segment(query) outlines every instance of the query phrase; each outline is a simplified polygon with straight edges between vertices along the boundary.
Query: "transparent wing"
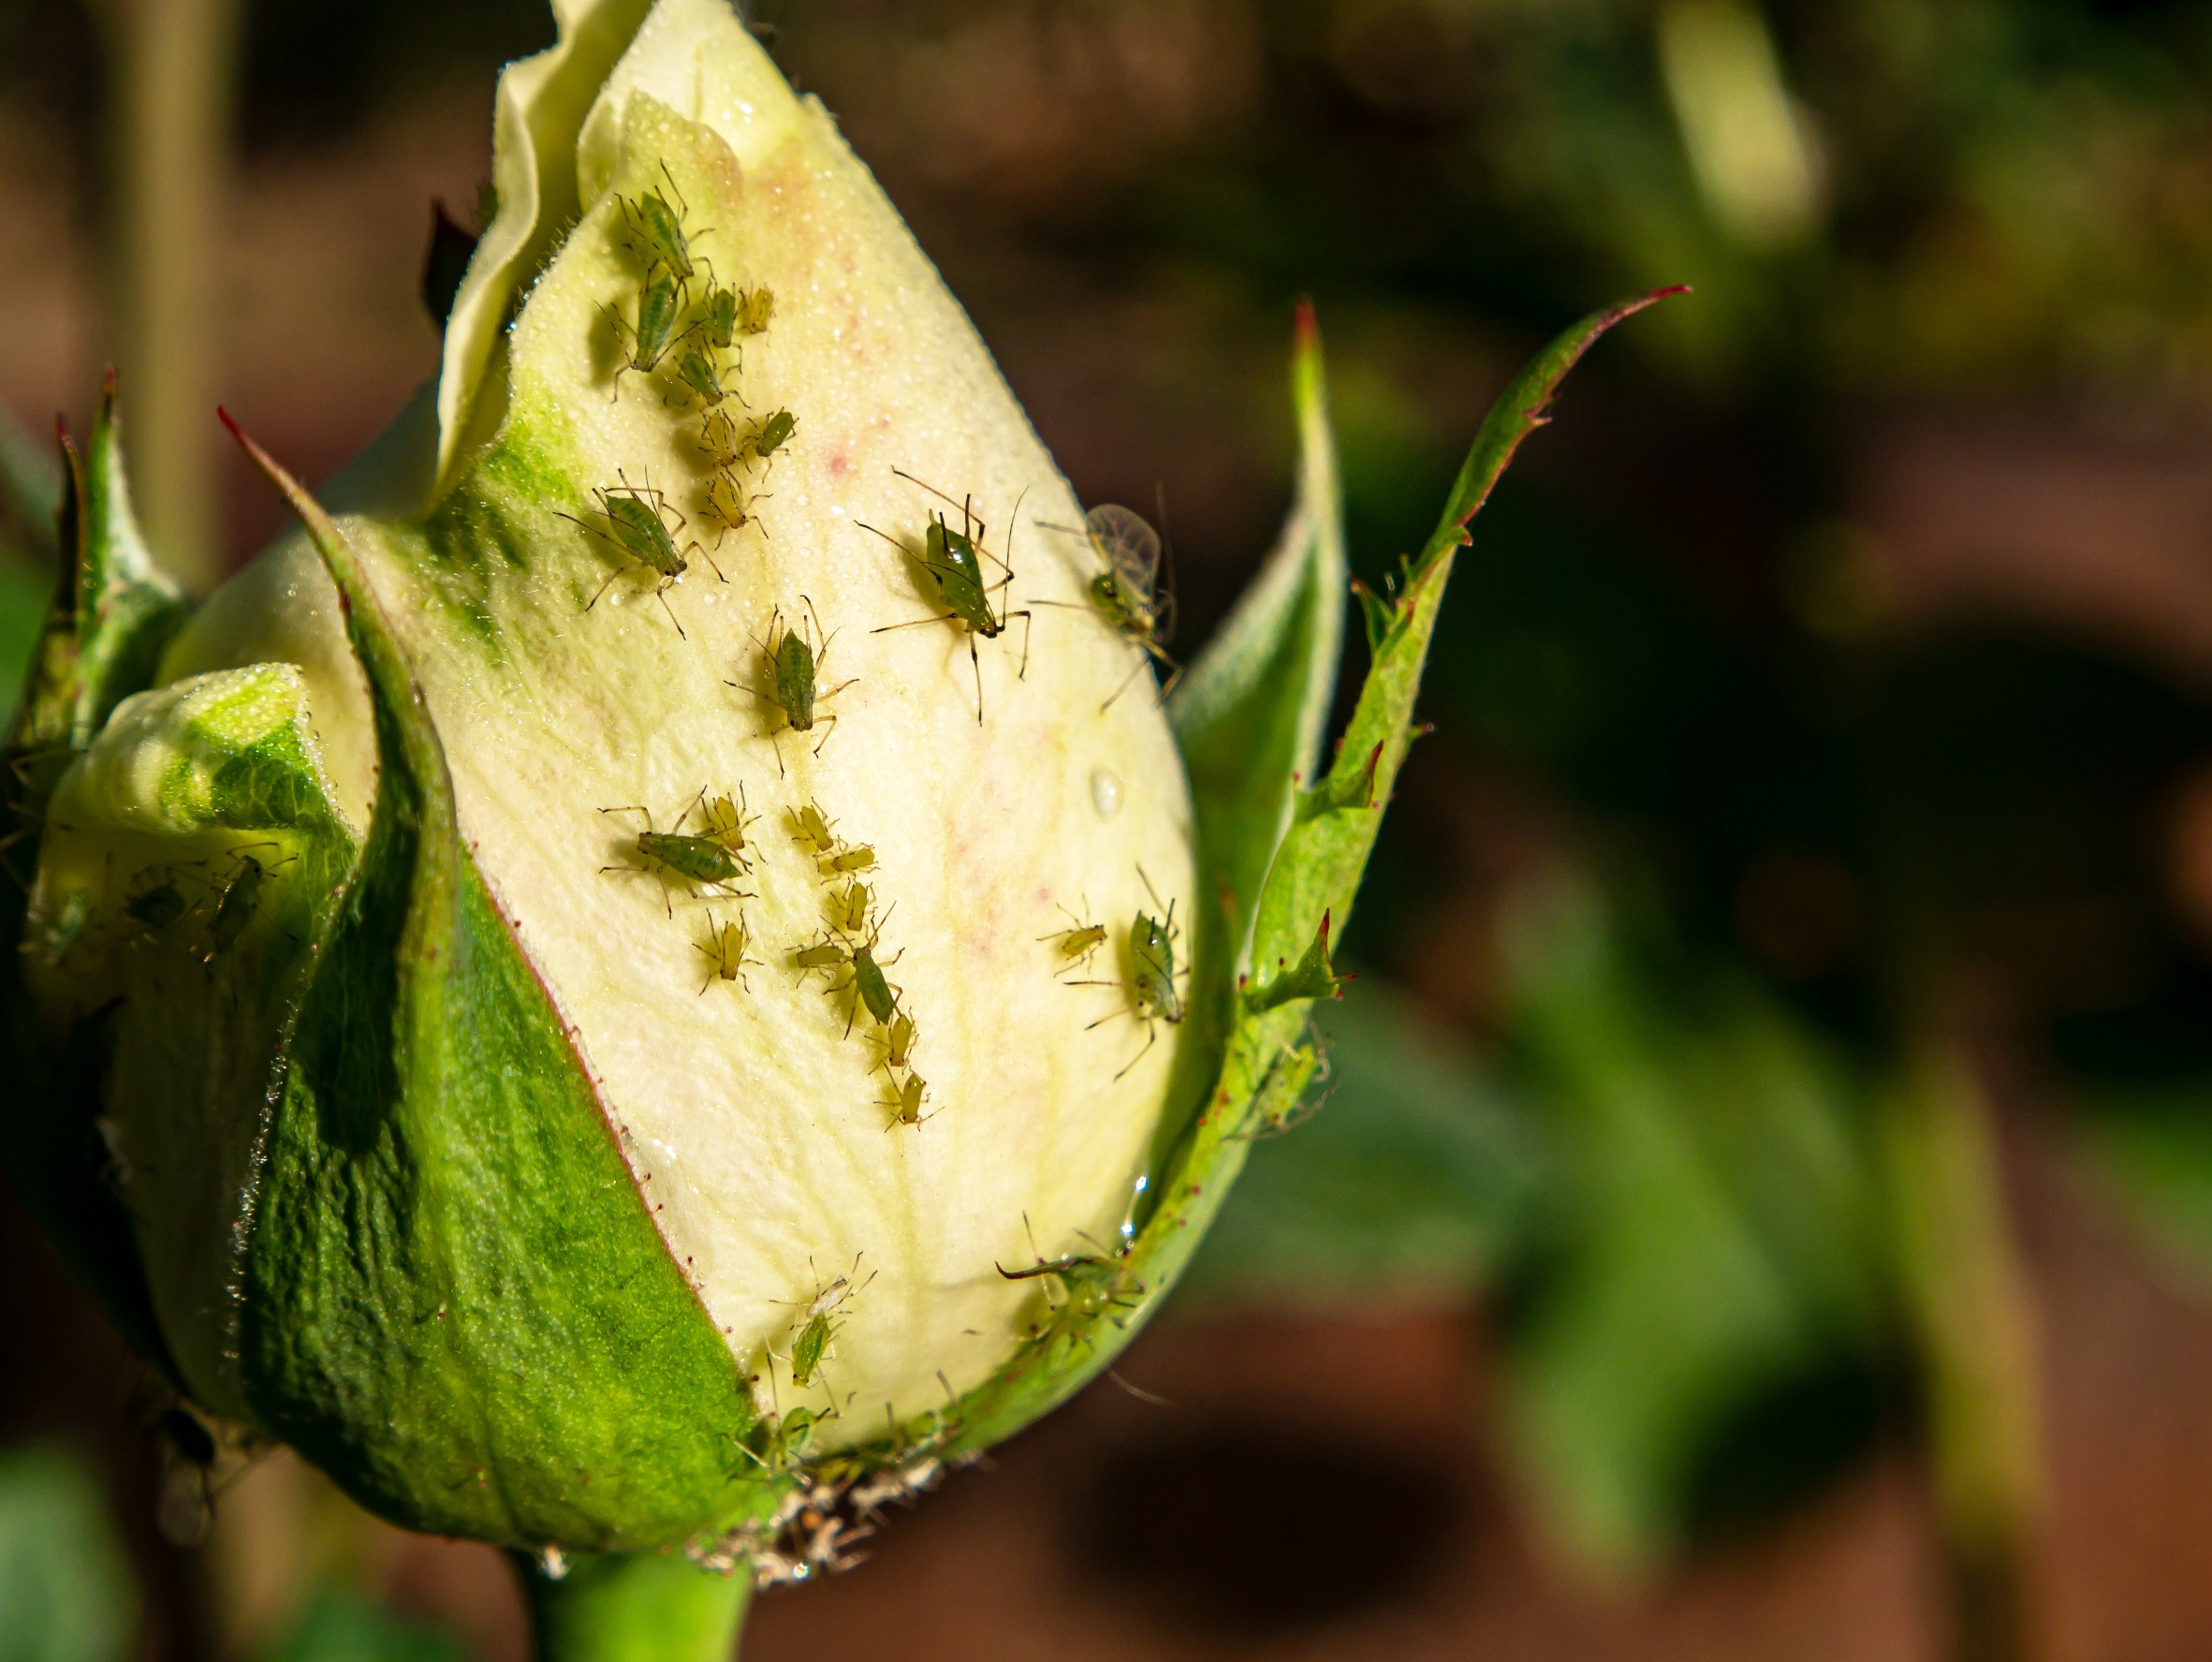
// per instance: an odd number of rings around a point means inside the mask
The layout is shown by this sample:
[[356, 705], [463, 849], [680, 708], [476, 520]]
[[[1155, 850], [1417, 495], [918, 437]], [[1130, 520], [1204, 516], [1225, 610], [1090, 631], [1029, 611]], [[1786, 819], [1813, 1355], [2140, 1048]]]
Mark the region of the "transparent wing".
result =
[[1149, 604], [1151, 599], [1162, 551], [1161, 538], [1151, 524], [1132, 509], [1108, 503], [1092, 508], [1086, 515], [1085, 527], [1093, 544], [1115, 575]]

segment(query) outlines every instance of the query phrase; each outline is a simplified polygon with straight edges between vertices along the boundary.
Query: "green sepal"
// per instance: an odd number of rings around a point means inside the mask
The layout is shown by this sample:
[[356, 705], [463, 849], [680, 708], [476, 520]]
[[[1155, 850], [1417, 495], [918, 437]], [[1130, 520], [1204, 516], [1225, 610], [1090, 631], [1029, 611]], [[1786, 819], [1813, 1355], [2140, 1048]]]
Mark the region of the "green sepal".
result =
[[1353, 592], [1360, 603], [1368, 645], [1371, 656], [1379, 655], [1403, 625], [1405, 620], [1393, 596], [1380, 594], [1362, 580], [1355, 579], [1352, 583]]
[[85, 450], [81, 456], [66, 433], [59, 441], [67, 472], [57, 519], [57, 542], [67, 553], [7, 744], [11, 808], [31, 828], [70, 756], [86, 748], [120, 700], [152, 684], [160, 653], [188, 615], [189, 603], [152, 556], [132, 507], [124, 460], [115, 376], [108, 373]]
[[1325, 911], [1313, 940], [1296, 965], [1279, 960], [1277, 973], [1262, 984], [1245, 987], [1242, 995], [1245, 1007], [1252, 1015], [1260, 1015], [1293, 1002], [1310, 1004], [1320, 999], [1340, 999], [1342, 987], [1356, 977], [1336, 971], [1330, 954], [1331, 915]]
[[655, 1228], [564, 1027], [461, 842], [445, 753], [420, 690], [353, 550], [318, 505], [242, 437], [300, 515], [342, 598], [348, 636], [372, 688], [379, 759], [377, 796], [361, 860], [342, 886], [337, 924], [319, 944], [271, 1116], [243, 1271], [242, 1362], [248, 1397], [259, 1418], [375, 1511], [413, 1528], [533, 1548], [629, 1552], [688, 1543], [773, 1507], [775, 1490], [742, 1446], [758, 1419], [746, 1380]]
[[[1293, 508], [1274, 550], [1227, 620], [1178, 683], [1168, 702], [1170, 719], [1192, 788], [1200, 886], [1219, 902], [1192, 919], [1190, 1006], [1173, 1101], [1195, 1103], [1225, 1052], [1236, 978], [1249, 966], [1252, 923], [1268, 866], [1298, 807], [1299, 781], [1316, 767], [1336, 688], [1341, 651], [1346, 569], [1340, 487], [1319, 331], [1310, 303], [1298, 310], [1292, 365], [1292, 394], [1301, 452]], [[1181, 1135], [1186, 1122], [1172, 1113], [1163, 1126], [1164, 1146]]]
[[[1152, 1213], [1118, 1250], [1064, 1261], [1057, 1274], [1035, 1274], [1041, 1293], [1028, 1343], [995, 1375], [945, 1409], [906, 1426], [897, 1438], [842, 1456], [848, 1468], [977, 1454], [1051, 1410], [1105, 1370], [1172, 1290], [1241, 1170], [1255, 1134], [1291, 1121], [1319, 1061], [1306, 1037], [1312, 1000], [1295, 992], [1281, 1003], [1234, 1009], [1218, 1078], [1152, 1191]], [[1370, 791], [1376, 806], [1301, 817], [1293, 811], [1296, 782], [1258, 765], [1209, 768], [1205, 786], [1193, 767], [1202, 846], [1217, 875], [1226, 855], [1246, 862], [1271, 804], [1276, 839], [1257, 899], [1249, 963], [1285, 960], [1311, 946], [1326, 963], [1323, 919], [1347, 916], [1399, 769], [1418, 728], [1412, 712], [1453, 554], [1519, 444], [1541, 424], [1561, 380], [1589, 346], [1616, 324], [1677, 289], [1632, 299], [1584, 318], [1555, 340], [1506, 390], [1481, 428], [1438, 525], [1399, 596], [1330, 777], [1315, 788], [1337, 799]], [[1181, 704], [1174, 713], [1186, 754], [1234, 729], [1256, 751], [1263, 737], [1300, 727], [1259, 706], [1265, 685], [1282, 692], [1299, 716], [1328, 700], [1309, 683], [1267, 676], [1300, 640], [1296, 607], [1278, 604], [1273, 640], [1244, 639], [1217, 673], [1248, 697]], [[1321, 417], [1319, 351], [1309, 323], [1301, 327], [1302, 414]], [[1208, 842], [1208, 827], [1240, 831], [1237, 843]], [[1320, 472], [1309, 429], [1307, 479]], [[1223, 903], [1232, 927], [1240, 908], [1233, 892]], [[1221, 726], [1196, 720], [1196, 712], [1217, 712]], [[1259, 583], [1284, 581], [1271, 563]]]
[[1588, 316], [1558, 337], [1507, 389], [1485, 419], [1435, 529], [1418, 557], [1405, 567], [1405, 583], [1390, 603], [1394, 610], [1329, 776], [1316, 788], [1331, 800], [1373, 802], [1371, 811], [1342, 810], [1307, 817], [1293, 826], [1278, 849], [1256, 916], [1252, 958], [1261, 963], [1302, 951], [1325, 913], [1345, 920], [1380, 829], [1381, 813], [1414, 736], [1413, 707], [1456, 552], [1470, 540], [1467, 529], [1521, 443], [1547, 419], [1547, 407], [1564, 375], [1596, 340], [1616, 324], [1673, 290], [1630, 300]]
[[96, 1126], [104, 1051], [97, 1024], [86, 1023], [58, 1046], [44, 1037], [23, 977], [22, 946], [48, 801], [69, 762], [88, 745], [119, 702], [151, 684], [160, 652], [186, 618], [189, 604], [150, 554], [130, 504], [113, 371], [106, 377], [84, 454], [61, 437], [66, 474], [56, 524], [56, 541], [66, 557], [0, 761], [1, 857], [8, 868], [0, 885], [0, 1020], [12, 1072], [10, 1090], [0, 1094], [0, 1141], [28, 1208], [133, 1347], [176, 1383], [179, 1373], [160, 1332], [126, 1213], [104, 1175], [110, 1155]]

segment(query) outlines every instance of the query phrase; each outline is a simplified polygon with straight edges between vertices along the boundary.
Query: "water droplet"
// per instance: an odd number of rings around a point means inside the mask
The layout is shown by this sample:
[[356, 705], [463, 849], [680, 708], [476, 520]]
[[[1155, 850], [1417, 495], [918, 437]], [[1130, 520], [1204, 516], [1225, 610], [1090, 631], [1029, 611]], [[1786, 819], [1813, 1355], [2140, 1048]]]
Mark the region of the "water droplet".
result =
[[1094, 808], [1102, 819], [1111, 819], [1117, 815], [1121, 804], [1122, 785], [1115, 774], [1104, 768], [1094, 768], [1090, 776], [1090, 788]]

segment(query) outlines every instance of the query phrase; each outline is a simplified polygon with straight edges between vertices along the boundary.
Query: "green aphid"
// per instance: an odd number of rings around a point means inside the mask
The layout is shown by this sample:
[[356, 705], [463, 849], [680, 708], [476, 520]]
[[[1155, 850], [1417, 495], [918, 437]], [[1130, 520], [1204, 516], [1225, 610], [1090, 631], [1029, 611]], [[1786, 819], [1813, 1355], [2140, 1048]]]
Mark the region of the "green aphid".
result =
[[740, 530], [749, 523], [757, 523], [765, 538], [769, 534], [766, 522], [757, 512], [756, 503], [769, 499], [771, 493], [746, 491], [738, 476], [729, 469], [717, 469], [709, 474], [704, 490], [705, 513], [718, 524], [716, 546], [718, 550], [728, 532]]
[[40, 958], [50, 967], [58, 967], [68, 958], [92, 927], [96, 914], [96, 905], [93, 892], [85, 889], [73, 889], [66, 891], [39, 934], [37, 948]]
[[[832, 1319], [837, 1310], [867, 1285], [865, 1281], [855, 1287], [848, 1274], [837, 1278], [820, 1290], [805, 1311], [800, 1328], [793, 1343], [791, 1358], [792, 1381], [802, 1389], [812, 1384], [827, 1354], [838, 1324]], [[858, 1260], [857, 1257], [854, 1268], [857, 1272]]]
[[720, 404], [729, 396], [729, 390], [724, 385], [721, 370], [710, 353], [687, 347], [677, 359], [677, 374], [683, 386], [702, 406], [712, 407]]
[[738, 290], [710, 283], [701, 310], [700, 326], [710, 346], [717, 350], [731, 350], [736, 340], [738, 317], [743, 299]]
[[752, 423], [741, 442], [749, 456], [765, 461], [771, 457], [795, 433], [797, 421], [795, 415], [788, 408], [781, 408]]
[[713, 838], [651, 831], [639, 833], [636, 843], [638, 852], [657, 864], [693, 880], [709, 883], [725, 883], [734, 880], [741, 872], [741, 863]]
[[688, 892], [696, 898], [695, 884], [709, 887], [730, 898], [753, 898], [731, 888], [744, 869], [735, 855], [713, 836], [682, 834], [680, 829], [690, 809], [677, 821], [678, 830], [667, 832], [654, 831], [650, 809], [637, 804], [601, 809], [607, 814], [639, 813], [646, 816], [647, 830], [637, 834], [633, 847], [640, 864], [604, 866], [605, 873], [655, 875], [662, 883], [665, 908], [673, 916], [667, 890], [671, 878], [683, 879]]
[[845, 875], [872, 868], [876, 862], [876, 854], [872, 845], [857, 845], [838, 850], [819, 861], [820, 871], [826, 875]]
[[864, 1005], [879, 1025], [886, 1025], [892, 1020], [896, 1007], [896, 997], [874, 957], [871, 947], [863, 945], [854, 949], [852, 959], [855, 985]]
[[828, 906], [831, 930], [855, 935], [865, 931], [873, 897], [866, 885], [855, 880], [845, 890], [830, 892]]
[[[983, 693], [975, 638], [996, 639], [1015, 616], [1025, 621], [1025, 639], [1019, 676], [1026, 676], [1031, 612], [992, 607], [991, 596], [1002, 593], [1014, 581], [1009, 536], [1008, 559], [1002, 560], [982, 548], [988, 526], [974, 514], [972, 500], [957, 504], [934, 488], [894, 468], [896, 474], [962, 510], [963, 529], [953, 532], [942, 512], [933, 512], [926, 530], [919, 562], [948, 610], [943, 615], [879, 627], [874, 633], [935, 624], [949, 624], [966, 631], [975, 680], [979, 725], [983, 719]], [[1005, 573], [1003, 577], [986, 585], [981, 561], [988, 559]], [[872, 526], [863, 526], [907, 552], [905, 546]]]
[[661, 169], [676, 206], [672, 208], [657, 187], [636, 199], [617, 198], [623, 221], [637, 242], [643, 244], [642, 256], [649, 271], [663, 267], [676, 280], [687, 280], [694, 272], [691, 239], [705, 232], [687, 232], [683, 222], [688, 218], [688, 205], [664, 161]]
[[838, 843], [833, 821], [828, 818], [815, 802], [810, 802], [791, 811], [791, 831], [795, 839], [821, 855], [832, 851]]
[[775, 301], [773, 290], [763, 285], [744, 292], [737, 321], [738, 332], [745, 336], [754, 336], [766, 331], [771, 320]]
[[826, 936], [823, 941], [798, 949], [793, 953], [793, 962], [804, 974], [819, 969], [828, 970], [848, 963], [849, 954], [842, 945]]
[[749, 982], [744, 982], [742, 971], [744, 965], [760, 962], [747, 956], [746, 949], [752, 940], [741, 919], [719, 923], [710, 911], [707, 940], [694, 943], [696, 949], [709, 959], [709, 977], [702, 982], [700, 996], [716, 978], [725, 981], [740, 981], [749, 992]]
[[1060, 1297], [1052, 1302], [1055, 1318], [1083, 1320], [1101, 1315], [1109, 1307], [1135, 1308], [1141, 1304], [1145, 1288], [1114, 1256], [1071, 1255], [1051, 1261], [1040, 1260], [1030, 1268], [1014, 1271], [993, 1265], [1006, 1280], [1045, 1279], [1058, 1286]]
[[733, 799], [726, 794], [708, 800], [702, 788], [698, 802], [704, 835], [725, 848], [748, 873], [752, 868], [745, 855], [747, 827], [757, 822], [758, 817], [748, 811], [743, 785], [740, 781], [737, 797]]
[[215, 956], [233, 948], [258, 912], [267, 874], [275, 867], [266, 866], [252, 855], [234, 852], [235, 867], [224, 880], [214, 912], [203, 942], [202, 964], [211, 963]]
[[802, 1388], [809, 1386], [819, 1368], [830, 1338], [830, 1325], [827, 1315], [817, 1313], [808, 1319], [793, 1346], [791, 1365], [793, 1384]]
[[821, 1416], [803, 1406], [795, 1408], [777, 1418], [775, 1441], [780, 1451], [789, 1458], [795, 1459], [802, 1456]]
[[928, 1088], [924, 1080], [917, 1074], [911, 1074], [902, 1081], [894, 1081], [886, 1097], [879, 1099], [879, 1105], [892, 1110], [892, 1125], [916, 1125], [922, 1122], [921, 1110]]
[[896, 963], [900, 954], [880, 963], [873, 952], [882, 929], [888, 917], [887, 911], [872, 928], [867, 939], [842, 952], [850, 972], [846, 978], [829, 986], [831, 997], [850, 992], [854, 996], [845, 1032], [848, 1037], [860, 1010], [865, 1007], [879, 1027], [888, 1026], [898, 1013], [901, 991], [888, 983], [883, 972], [886, 963]]
[[1087, 966], [1098, 949], [1106, 941], [1108, 931], [1105, 925], [1086, 922], [1062, 906], [1060, 910], [1069, 918], [1072, 927], [1037, 937], [1041, 941], [1058, 942], [1060, 963], [1056, 973], [1062, 973], [1071, 968]]
[[[817, 678], [829, 648], [829, 639], [824, 635], [810, 597], [802, 596], [808, 614], [794, 626], [784, 624], [779, 611], [771, 615], [768, 642], [755, 641], [768, 673], [768, 686], [743, 686], [779, 711], [784, 727], [805, 733], [815, 728], [817, 708], [856, 683], [851, 679], [825, 689]], [[813, 751], [818, 756], [834, 729], [837, 716], [831, 713], [823, 717], [824, 731]], [[783, 728], [770, 728], [771, 743], [775, 743]], [[779, 743], [777, 750], [780, 772], [783, 766]]]
[[630, 373], [652, 374], [657, 369], [675, 342], [684, 337], [675, 328], [681, 308], [679, 284], [673, 278], [664, 275], [649, 279], [640, 287], [635, 325], [627, 321], [619, 311], [605, 309], [619, 339], [627, 339], [624, 358], [615, 375], [618, 396], [621, 375]]
[[139, 889], [126, 899], [124, 908], [125, 916], [151, 935], [157, 935], [180, 919], [190, 908], [172, 874], [156, 884]]
[[[658, 489], [650, 485], [631, 487], [623, 475], [623, 481], [617, 488], [597, 488], [592, 493], [606, 524], [602, 526], [556, 508], [555, 513], [609, 544], [628, 566], [616, 568], [586, 605], [589, 611], [626, 569], [646, 570], [657, 579], [653, 592], [681, 637], [684, 632], [666, 600], [666, 592], [688, 571], [688, 555], [696, 554], [707, 561], [720, 581], [727, 581], [696, 540], [677, 543], [689, 523]], [[667, 522], [670, 514], [677, 522], [673, 532]]]
[[916, 1035], [916, 1026], [911, 1016], [901, 1010], [886, 1026], [882, 1037], [886, 1047], [884, 1065], [888, 1072], [907, 1068]]
[[1163, 920], [1140, 909], [1133, 921], [1130, 934], [1131, 990], [1137, 1018], [1144, 1022], [1164, 1021], [1171, 1024], [1179, 1023], [1187, 1013], [1175, 983], [1178, 973], [1175, 945], [1178, 934], [1172, 902]]
[[[1147, 1027], [1146, 1044], [1115, 1077], [1118, 1081], [1138, 1063], [1156, 1041], [1159, 1022], [1176, 1025], [1184, 1021], [1188, 1008], [1177, 982], [1188, 976], [1188, 967], [1177, 964], [1177, 945], [1180, 933], [1175, 921], [1175, 903], [1169, 902], [1162, 916], [1138, 908], [1130, 927], [1127, 942], [1128, 978], [1125, 983], [1077, 982], [1074, 985], [1122, 985], [1129, 1001], [1127, 1012]], [[1089, 1025], [1094, 1028], [1114, 1018], [1110, 1014]], [[1153, 905], [1159, 905], [1157, 893], [1150, 894]], [[1151, 888], [1148, 877], [1144, 879], [1149, 893]]]
[[726, 473], [740, 467], [751, 459], [750, 451], [743, 448], [743, 434], [736, 419], [726, 409], [714, 408], [703, 418], [697, 443], [711, 469]]
[[[817, 652], [798, 628], [785, 628], [777, 640], [775, 619], [771, 618], [770, 634], [773, 644], [770, 654], [773, 698], [791, 728], [808, 732], [813, 728], [818, 688], [816, 675], [819, 661], [827, 655], [828, 642]], [[818, 617], [813, 616], [811, 598], [806, 601], [818, 636]]]

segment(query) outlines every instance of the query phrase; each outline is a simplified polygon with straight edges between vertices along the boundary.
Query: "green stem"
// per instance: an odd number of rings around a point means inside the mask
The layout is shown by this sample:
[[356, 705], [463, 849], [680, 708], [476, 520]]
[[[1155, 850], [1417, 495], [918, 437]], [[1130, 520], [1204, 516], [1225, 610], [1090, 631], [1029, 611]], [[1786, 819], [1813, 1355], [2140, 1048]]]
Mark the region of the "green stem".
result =
[[239, 0], [108, 0], [98, 7], [110, 51], [110, 121], [113, 134], [116, 202], [112, 249], [118, 359], [130, 405], [133, 484], [151, 542], [172, 575], [195, 593], [211, 589], [222, 574], [214, 448], [221, 441], [212, 419], [220, 376], [219, 266], [223, 212], [229, 174]]
[[1900, 1278], [1918, 1342], [1951, 1609], [1951, 1655], [1957, 1662], [2020, 1662], [2029, 1651], [2024, 1598], [2029, 1551], [2044, 1490], [2034, 1304], [2009, 1219], [1990, 1106], [1970, 1063], [1954, 1047], [1938, 1044], [1924, 1050], [1887, 1105], [1883, 1125]]
[[512, 1554], [531, 1611], [535, 1662], [731, 1662], [754, 1585], [747, 1565], [728, 1574], [703, 1569], [681, 1555], [574, 1554], [558, 1580], [547, 1574], [541, 1558]]

